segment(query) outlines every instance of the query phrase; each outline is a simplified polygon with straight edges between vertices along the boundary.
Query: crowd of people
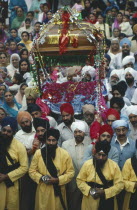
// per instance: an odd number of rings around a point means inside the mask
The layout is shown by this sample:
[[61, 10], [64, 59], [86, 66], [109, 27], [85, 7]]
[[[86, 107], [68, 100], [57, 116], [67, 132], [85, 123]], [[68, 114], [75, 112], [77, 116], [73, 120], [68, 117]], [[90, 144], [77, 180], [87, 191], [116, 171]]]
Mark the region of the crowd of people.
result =
[[[59, 0], [55, 1], [37, 0], [28, 1], [22, 0], [10, 0], [8, 8], [4, 7], [6, 1], [0, 0], [0, 210], [81, 210], [137, 210], [137, 1], [115, 0]], [[104, 113], [99, 113], [94, 103], [84, 103], [80, 114], [78, 115], [71, 103], [63, 102], [60, 106], [60, 113], [54, 113], [46, 103], [44, 103], [36, 89], [31, 67], [35, 61], [32, 51], [33, 39], [39, 36], [41, 25], [49, 22], [58, 9], [62, 15], [63, 7], [67, 5], [79, 14], [79, 21], [85, 21], [90, 23], [104, 32], [105, 43], [106, 47], [104, 57], [104, 78], [102, 78], [102, 83], [103, 87], [106, 91], [104, 98], [106, 104]], [[44, 66], [47, 72], [46, 76], [42, 69], [38, 70], [41, 88], [47, 83], [84, 82], [94, 82], [96, 79], [96, 67], [87, 59], [84, 66]], [[10, 14], [9, 21], [7, 21], [8, 13]]]

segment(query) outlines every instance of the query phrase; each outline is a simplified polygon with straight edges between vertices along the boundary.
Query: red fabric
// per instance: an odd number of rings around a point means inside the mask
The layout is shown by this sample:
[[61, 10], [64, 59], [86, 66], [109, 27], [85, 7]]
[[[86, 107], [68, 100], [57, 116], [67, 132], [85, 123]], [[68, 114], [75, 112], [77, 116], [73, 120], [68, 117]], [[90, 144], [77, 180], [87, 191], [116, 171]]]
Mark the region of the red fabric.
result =
[[94, 121], [90, 127], [90, 135], [91, 139], [98, 139], [99, 135], [99, 130], [100, 132], [101, 125], [98, 121]]
[[111, 108], [109, 109], [108, 110], [106, 114], [107, 119], [109, 115], [114, 115], [118, 121], [120, 119], [120, 115], [117, 110]]
[[65, 103], [61, 105], [60, 110], [62, 114], [63, 111], [69, 114], [74, 115], [74, 110], [71, 104], [69, 103]]
[[108, 132], [112, 137], [113, 135], [113, 131], [110, 125], [106, 124], [102, 126], [101, 127], [99, 132], [99, 136], [105, 132]]

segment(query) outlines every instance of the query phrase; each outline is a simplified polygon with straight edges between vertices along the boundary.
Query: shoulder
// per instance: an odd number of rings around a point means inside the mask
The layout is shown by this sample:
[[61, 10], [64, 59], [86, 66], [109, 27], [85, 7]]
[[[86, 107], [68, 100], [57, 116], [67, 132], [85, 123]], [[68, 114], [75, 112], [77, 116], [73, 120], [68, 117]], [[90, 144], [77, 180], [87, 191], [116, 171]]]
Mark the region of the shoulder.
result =
[[83, 168], [87, 168], [91, 167], [92, 164], [93, 166], [93, 159], [88, 159], [90, 160], [85, 161], [82, 167]]
[[21, 142], [14, 138], [13, 139], [11, 145], [11, 147], [13, 147], [17, 149], [18, 151], [18, 148], [24, 148], [25, 150], [25, 147]]
[[64, 127], [64, 123], [62, 123], [64, 122], [60, 123], [57, 127], [58, 130], [62, 129]]
[[65, 141], [64, 141], [62, 145], [63, 146], [65, 147], [69, 145], [70, 147], [75, 141], [75, 139], [69, 139]]
[[114, 161], [108, 158], [107, 162], [111, 168], [119, 168], [117, 163]]
[[70, 157], [69, 153], [64, 149], [60, 147], [57, 148], [57, 153], [58, 153], [62, 156], [64, 157], [62, 158], [68, 159], [68, 157]]

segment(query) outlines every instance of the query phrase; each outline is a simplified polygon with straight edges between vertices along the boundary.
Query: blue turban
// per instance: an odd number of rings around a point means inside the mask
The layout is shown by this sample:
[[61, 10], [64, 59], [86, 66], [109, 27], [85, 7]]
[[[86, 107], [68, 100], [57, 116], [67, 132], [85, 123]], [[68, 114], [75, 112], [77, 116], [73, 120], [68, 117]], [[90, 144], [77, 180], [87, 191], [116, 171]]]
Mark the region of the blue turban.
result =
[[15, 133], [15, 132], [17, 129], [17, 121], [14, 117], [10, 117], [8, 116], [4, 118], [1, 123], [2, 128], [6, 126], [10, 126], [14, 133]]
[[110, 64], [111, 58], [106, 52], [105, 57], [109, 62]]
[[125, 44], [126, 44], [131, 47], [131, 41], [127, 38], [126, 37], [124, 38], [120, 41], [120, 45], [121, 47]]
[[124, 120], [117, 120], [113, 122], [112, 125], [113, 130], [119, 127], [124, 127], [129, 128], [128, 122], [127, 122]]

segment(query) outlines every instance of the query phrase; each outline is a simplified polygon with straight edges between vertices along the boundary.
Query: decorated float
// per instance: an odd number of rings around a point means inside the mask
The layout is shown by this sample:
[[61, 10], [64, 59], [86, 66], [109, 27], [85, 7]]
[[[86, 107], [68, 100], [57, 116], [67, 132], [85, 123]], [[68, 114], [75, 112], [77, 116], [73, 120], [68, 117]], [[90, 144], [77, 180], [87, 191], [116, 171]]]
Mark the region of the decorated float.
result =
[[[94, 104], [99, 112], [105, 109], [105, 104], [102, 93], [102, 91], [105, 96], [106, 92], [104, 87], [102, 84], [101, 80], [104, 74], [104, 55], [105, 49], [104, 36], [103, 32], [94, 27], [91, 23], [84, 21], [80, 20], [80, 14], [68, 7], [64, 7], [64, 8], [56, 12], [51, 20], [47, 24], [43, 24], [41, 28], [40, 33], [33, 41], [33, 54], [35, 62], [32, 66], [32, 70], [35, 81], [37, 85], [37, 91], [40, 91], [41, 97], [44, 102], [48, 105], [52, 112], [61, 113], [59, 108], [62, 103], [68, 102], [72, 104], [76, 114], [81, 114], [82, 106], [85, 104]], [[81, 81], [77, 82], [69, 81], [61, 83], [57, 83], [51, 80], [50, 74], [47, 70], [52, 67], [58, 67], [59, 71], [63, 68], [67, 68], [75, 65], [80, 66], [84, 66], [86, 62], [87, 59], [92, 66], [96, 67], [96, 76], [94, 81], [89, 82], [85, 82]], [[39, 71], [42, 70], [45, 75], [46, 80], [44, 84], [41, 84]]]

